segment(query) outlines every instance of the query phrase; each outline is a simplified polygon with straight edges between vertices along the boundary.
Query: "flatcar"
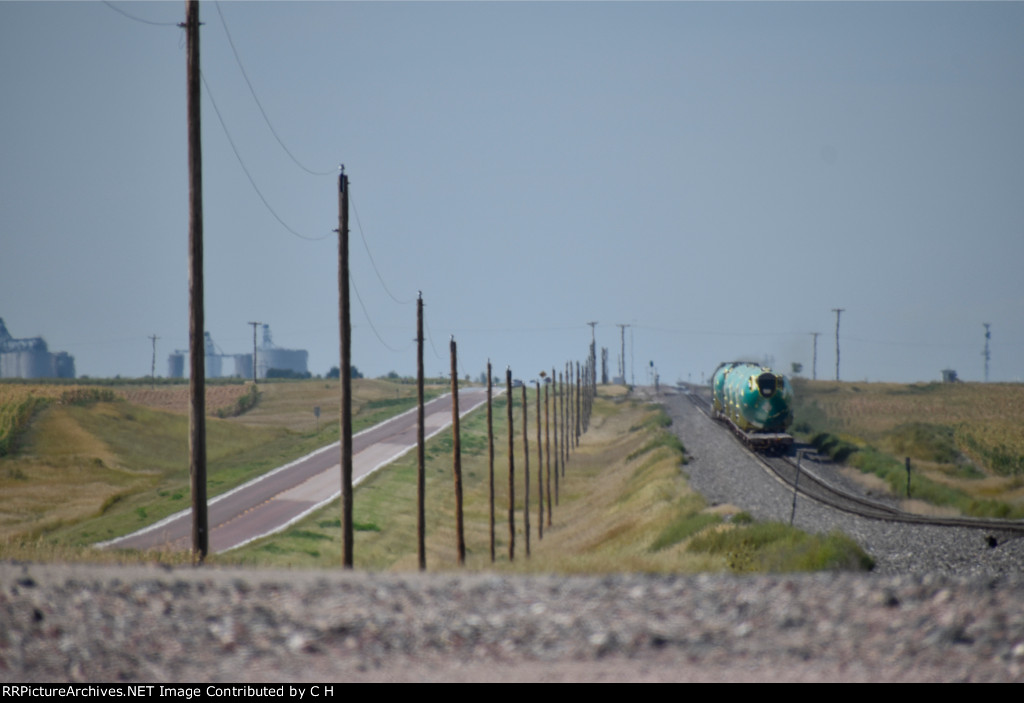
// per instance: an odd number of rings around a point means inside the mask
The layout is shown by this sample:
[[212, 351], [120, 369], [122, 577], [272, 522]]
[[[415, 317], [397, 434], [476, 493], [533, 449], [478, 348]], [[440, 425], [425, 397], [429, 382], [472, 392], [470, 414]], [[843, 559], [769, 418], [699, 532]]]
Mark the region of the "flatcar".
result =
[[792, 421], [792, 409], [793, 393], [789, 382], [784, 375], [776, 373], [769, 368], [752, 362], [736, 361], [719, 364], [712, 377], [712, 415], [729, 426], [745, 443], [757, 450], [775, 453], [785, 453], [793, 443], [793, 437], [786, 432]]

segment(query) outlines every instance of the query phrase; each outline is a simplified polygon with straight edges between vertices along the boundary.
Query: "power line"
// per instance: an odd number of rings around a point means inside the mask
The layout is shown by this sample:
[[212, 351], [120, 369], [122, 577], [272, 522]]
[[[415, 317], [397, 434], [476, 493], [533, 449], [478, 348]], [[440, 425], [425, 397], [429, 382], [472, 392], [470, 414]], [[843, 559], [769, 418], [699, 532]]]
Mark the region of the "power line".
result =
[[220, 112], [204, 74], [200, 72], [201, 77], [211, 103], [233, 151], [242, 169], [256, 193], [272, 216], [289, 232], [295, 236], [308, 241], [319, 241], [327, 238], [331, 233], [318, 237], [309, 237], [298, 232], [285, 223], [274, 210], [256, 184], [250, 172], [244, 162]]
[[103, 0], [103, 4], [107, 6], [110, 9], [127, 18], [140, 23], [155, 26], [168, 26], [177, 27], [182, 26], [177, 22], [160, 22], [148, 20], [132, 15], [125, 11], [115, 6], [110, 2]]
[[361, 223], [358, 213], [353, 202], [351, 205], [364, 246], [371, 263], [372, 268], [385, 291], [396, 303], [403, 305], [411, 304], [416, 301], [411, 300], [407, 301], [401, 300], [394, 295], [388, 287], [381, 274], [370, 251]]
[[214, 2], [226, 34], [229, 44], [251, 94], [268, 127], [280, 146], [296, 165], [301, 169], [311, 175], [318, 176], [334, 175], [337, 170], [321, 171], [311, 170], [299, 161], [288, 148], [278, 134], [265, 111], [259, 99], [243, 65], [221, 10], [219, 2]]
[[395, 348], [388, 344], [382, 337], [374, 325], [369, 315], [363, 300], [355, 283], [354, 279], [350, 279], [351, 286], [363, 311], [369, 325], [374, 334], [382, 345], [390, 351], [397, 353], [405, 351], [411, 347], [412, 343], [402, 349]]

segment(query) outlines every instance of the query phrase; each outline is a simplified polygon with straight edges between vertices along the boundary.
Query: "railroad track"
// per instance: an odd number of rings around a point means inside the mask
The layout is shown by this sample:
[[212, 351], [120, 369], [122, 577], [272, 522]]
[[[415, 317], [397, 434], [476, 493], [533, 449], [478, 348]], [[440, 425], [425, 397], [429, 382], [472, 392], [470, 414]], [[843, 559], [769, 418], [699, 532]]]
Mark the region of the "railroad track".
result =
[[[796, 448], [795, 455], [767, 456], [753, 451], [744, 445], [744, 449], [764, 467], [772, 476], [797, 493], [832, 508], [864, 518], [921, 525], [968, 528], [989, 531], [989, 542], [1024, 537], [1024, 521], [1003, 520], [991, 518], [946, 517], [925, 516], [906, 512], [895, 507], [854, 494], [831, 483], [806, 466], [803, 461], [804, 449]], [[682, 393], [712, 422], [710, 402], [690, 387], [680, 386]]]

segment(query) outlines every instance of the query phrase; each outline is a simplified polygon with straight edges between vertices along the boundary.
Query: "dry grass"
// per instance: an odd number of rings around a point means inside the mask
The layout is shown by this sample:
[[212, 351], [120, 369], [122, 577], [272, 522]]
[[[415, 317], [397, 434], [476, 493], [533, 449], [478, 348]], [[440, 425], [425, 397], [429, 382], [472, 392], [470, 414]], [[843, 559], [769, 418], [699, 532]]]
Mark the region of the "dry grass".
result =
[[[45, 399], [22, 429], [17, 449], [0, 460], [0, 554], [23, 558], [37, 548], [42, 536], [55, 551], [104, 539], [137, 528], [187, 506], [189, 493], [187, 427], [187, 386], [131, 386], [107, 387], [23, 384], [0, 384], [1, 410], [33, 398]], [[207, 420], [208, 485], [211, 496], [337, 439], [338, 382], [310, 381], [259, 384], [263, 395], [257, 408], [249, 414], [225, 420]], [[398, 411], [392, 399], [411, 397], [415, 387], [383, 381], [358, 380], [353, 384], [357, 423], [376, 422], [384, 415]], [[233, 406], [252, 384], [207, 385], [208, 410]], [[311, 409], [314, 402], [324, 402], [319, 432]], [[86, 398], [85, 402], [61, 403], [61, 398]], [[92, 396], [116, 400], [92, 401]], [[137, 404], [119, 398], [134, 398]]]
[[[704, 500], [690, 490], [681, 469], [681, 454], [667, 445], [642, 451], [663, 428], [649, 420], [660, 411], [624, 398], [619, 388], [598, 399], [590, 428], [573, 454], [559, 483], [559, 500], [552, 510], [552, 525], [546, 525], [546, 497], [543, 539], [538, 534], [537, 455], [534, 394], [529, 397], [530, 557], [526, 557], [524, 454], [518, 393], [514, 403], [515, 527], [515, 559], [509, 561], [508, 478], [508, 442], [505, 399], [500, 397], [494, 407], [495, 433], [496, 562], [490, 560], [490, 525], [485, 411], [479, 410], [464, 422], [462, 430], [466, 569], [520, 572], [607, 573], [625, 571], [695, 571], [725, 568], [720, 558], [686, 552], [683, 542], [657, 551], [651, 548], [656, 536], [683, 515], [701, 513]], [[365, 481], [356, 492], [354, 509], [357, 528], [354, 555], [356, 568], [374, 570], [416, 570], [415, 461], [414, 452]], [[335, 504], [285, 533], [252, 545], [225, 557], [245, 563], [264, 563], [271, 556], [279, 566], [333, 566], [340, 562], [338, 508]], [[430, 571], [458, 569], [449, 436], [443, 433], [428, 444], [427, 487], [427, 563]]]

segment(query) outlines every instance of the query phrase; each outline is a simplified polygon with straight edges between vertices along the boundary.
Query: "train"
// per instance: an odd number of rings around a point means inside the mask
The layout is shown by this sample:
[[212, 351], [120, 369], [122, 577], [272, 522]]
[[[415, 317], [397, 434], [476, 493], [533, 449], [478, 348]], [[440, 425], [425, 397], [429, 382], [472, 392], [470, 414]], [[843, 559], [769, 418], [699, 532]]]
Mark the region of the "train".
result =
[[750, 447], [761, 452], [782, 454], [788, 452], [793, 443], [793, 437], [786, 432], [793, 419], [793, 390], [787, 378], [769, 368], [752, 362], [735, 361], [719, 364], [712, 377], [712, 414], [714, 418], [727, 424]]

